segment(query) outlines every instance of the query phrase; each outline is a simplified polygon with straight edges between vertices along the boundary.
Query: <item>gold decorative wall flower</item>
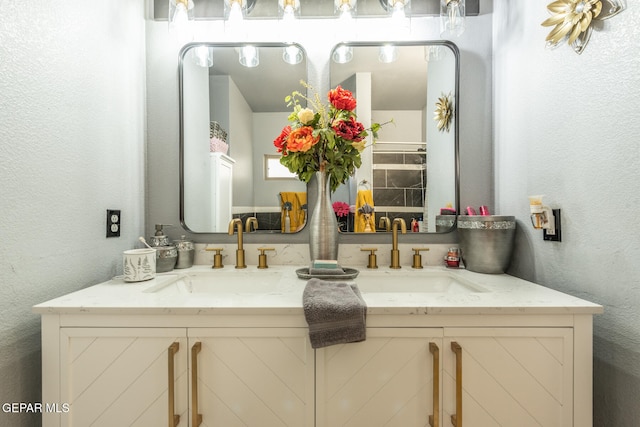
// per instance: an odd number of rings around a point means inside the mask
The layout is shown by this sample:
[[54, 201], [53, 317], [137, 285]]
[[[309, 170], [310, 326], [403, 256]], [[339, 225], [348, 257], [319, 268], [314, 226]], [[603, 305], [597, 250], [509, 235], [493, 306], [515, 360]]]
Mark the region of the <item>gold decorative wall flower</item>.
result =
[[623, 9], [623, 5], [620, 0], [557, 0], [546, 6], [552, 16], [545, 20], [541, 25], [547, 27], [554, 27], [546, 38], [547, 47], [554, 48], [566, 40], [576, 53], [580, 54], [586, 46], [591, 36], [593, 20], [602, 20], [607, 19], [617, 14]]
[[439, 131], [444, 132], [444, 131], [449, 132], [453, 115], [453, 102], [451, 94], [447, 95], [443, 94], [436, 103], [436, 109], [434, 115], [434, 119], [436, 122], [437, 127]]

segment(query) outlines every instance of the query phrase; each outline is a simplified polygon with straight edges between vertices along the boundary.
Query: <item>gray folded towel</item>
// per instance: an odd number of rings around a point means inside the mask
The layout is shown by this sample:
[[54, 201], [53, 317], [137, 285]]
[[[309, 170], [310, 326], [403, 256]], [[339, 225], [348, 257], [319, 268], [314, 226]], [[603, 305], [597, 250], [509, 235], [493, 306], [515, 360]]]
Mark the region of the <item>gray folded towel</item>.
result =
[[338, 266], [337, 268], [318, 268], [310, 267], [309, 270], [309, 274], [313, 276], [318, 276], [329, 275], [334, 276], [341, 275], [345, 274], [345, 273], [344, 269]]
[[366, 339], [366, 304], [355, 283], [335, 282], [327, 281], [316, 278], [312, 278], [308, 281], [303, 293], [303, 305], [305, 317], [309, 327], [309, 336], [313, 349], [338, 344], [362, 341]]

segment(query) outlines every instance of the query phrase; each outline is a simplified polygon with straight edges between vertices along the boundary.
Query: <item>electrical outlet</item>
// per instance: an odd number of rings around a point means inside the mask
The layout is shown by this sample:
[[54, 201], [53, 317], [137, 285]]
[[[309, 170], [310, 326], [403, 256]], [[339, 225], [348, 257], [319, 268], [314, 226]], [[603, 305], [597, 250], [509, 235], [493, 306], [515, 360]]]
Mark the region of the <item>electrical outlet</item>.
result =
[[561, 209], [551, 209], [554, 215], [555, 225], [555, 234], [551, 235], [546, 232], [548, 231], [543, 229], [543, 240], [548, 241], [554, 241], [561, 242]]
[[121, 229], [121, 210], [115, 210], [107, 209], [106, 233], [106, 238], [113, 237], [119, 237]]

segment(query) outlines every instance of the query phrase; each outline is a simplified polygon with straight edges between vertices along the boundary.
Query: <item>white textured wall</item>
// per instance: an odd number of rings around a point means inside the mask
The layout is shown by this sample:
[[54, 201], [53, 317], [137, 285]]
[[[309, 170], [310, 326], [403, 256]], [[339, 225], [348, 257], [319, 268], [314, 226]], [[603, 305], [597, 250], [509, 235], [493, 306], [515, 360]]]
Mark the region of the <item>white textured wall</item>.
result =
[[[40, 317], [31, 313], [31, 306], [82, 287], [108, 279], [120, 271], [121, 251], [132, 246], [143, 229], [144, 209], [144, 148], [145, 96], [144, 13], [143, 2], [119, 2], [96, 0], [80, 5], [76, 2], [22, 1], [7, 0], [1, 2], [0, 28], [0, 194], [2, 214], [0, 218], [0, 402], [40, 402]], [[120, 208], [123, 215], [123, 237], [106, 240], [106, 208]], [[35, 426], [41, 424], [39, 415], [0, 413], [0, 426]]]
[[[640, 174], [640, 76], [640, 43], [640, 12], [636, 2], [628, 2], [629, 8], [610, 20], [598, 23], [585, 52], [578, 56], [566, 45], [552, 51], [544, 49], [544, 40], [549, 30], [539, 25], [547, 17], [546, 2], [496, 0], [494, 28], [495, 82], [495, 181], [497, 205], [502, 213], [517, 215], [519, 227], [514, 274], [604, 305], [605, 314], [595, 317], [594, 344], [595, 393], [594, 398], [595, 426], [637, 427], [640, 411], [637, 401], [640, 390]], [[562, 243], [543, 242], [541, 232], [532, 229], [529, 222], [527, 197], [531, 194], [546, 194], [545, 203], [562, 209]]]

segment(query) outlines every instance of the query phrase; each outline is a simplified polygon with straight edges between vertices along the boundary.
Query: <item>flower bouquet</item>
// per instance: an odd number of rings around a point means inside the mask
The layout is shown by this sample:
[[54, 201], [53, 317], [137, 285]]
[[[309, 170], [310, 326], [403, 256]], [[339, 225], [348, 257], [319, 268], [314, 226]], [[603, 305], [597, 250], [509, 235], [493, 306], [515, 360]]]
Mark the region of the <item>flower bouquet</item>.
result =
[[[366, 147], [369, 131], [373, 136], [374, 143], [382, 126], [393, 121], [391, 120], [382, 124], [374, 123], [367, 129], [357, 119], [355, 111], [357, 103], [351, 92], [338, 86], [328, 92], [328, 104], [323, 103], [316, 91], [309, 97], [296, 90], [284, 100], [293, 110], [288, 119], [290, 124], [284, 127], [274, 142], [277, 152], [282, 154], [280, 162], [299, 177], [302, 182], [308, 182], [316, 171], [325, 171], [330, 177], [330, 190], [334, 192], [339, 185], [345, 183], [361, 164], [361, 153]], [[313, 92], [313, 87], [301, 80], [302, 86]], [[306, 101], [307, 107], [302, 106], [302, 100]]]

